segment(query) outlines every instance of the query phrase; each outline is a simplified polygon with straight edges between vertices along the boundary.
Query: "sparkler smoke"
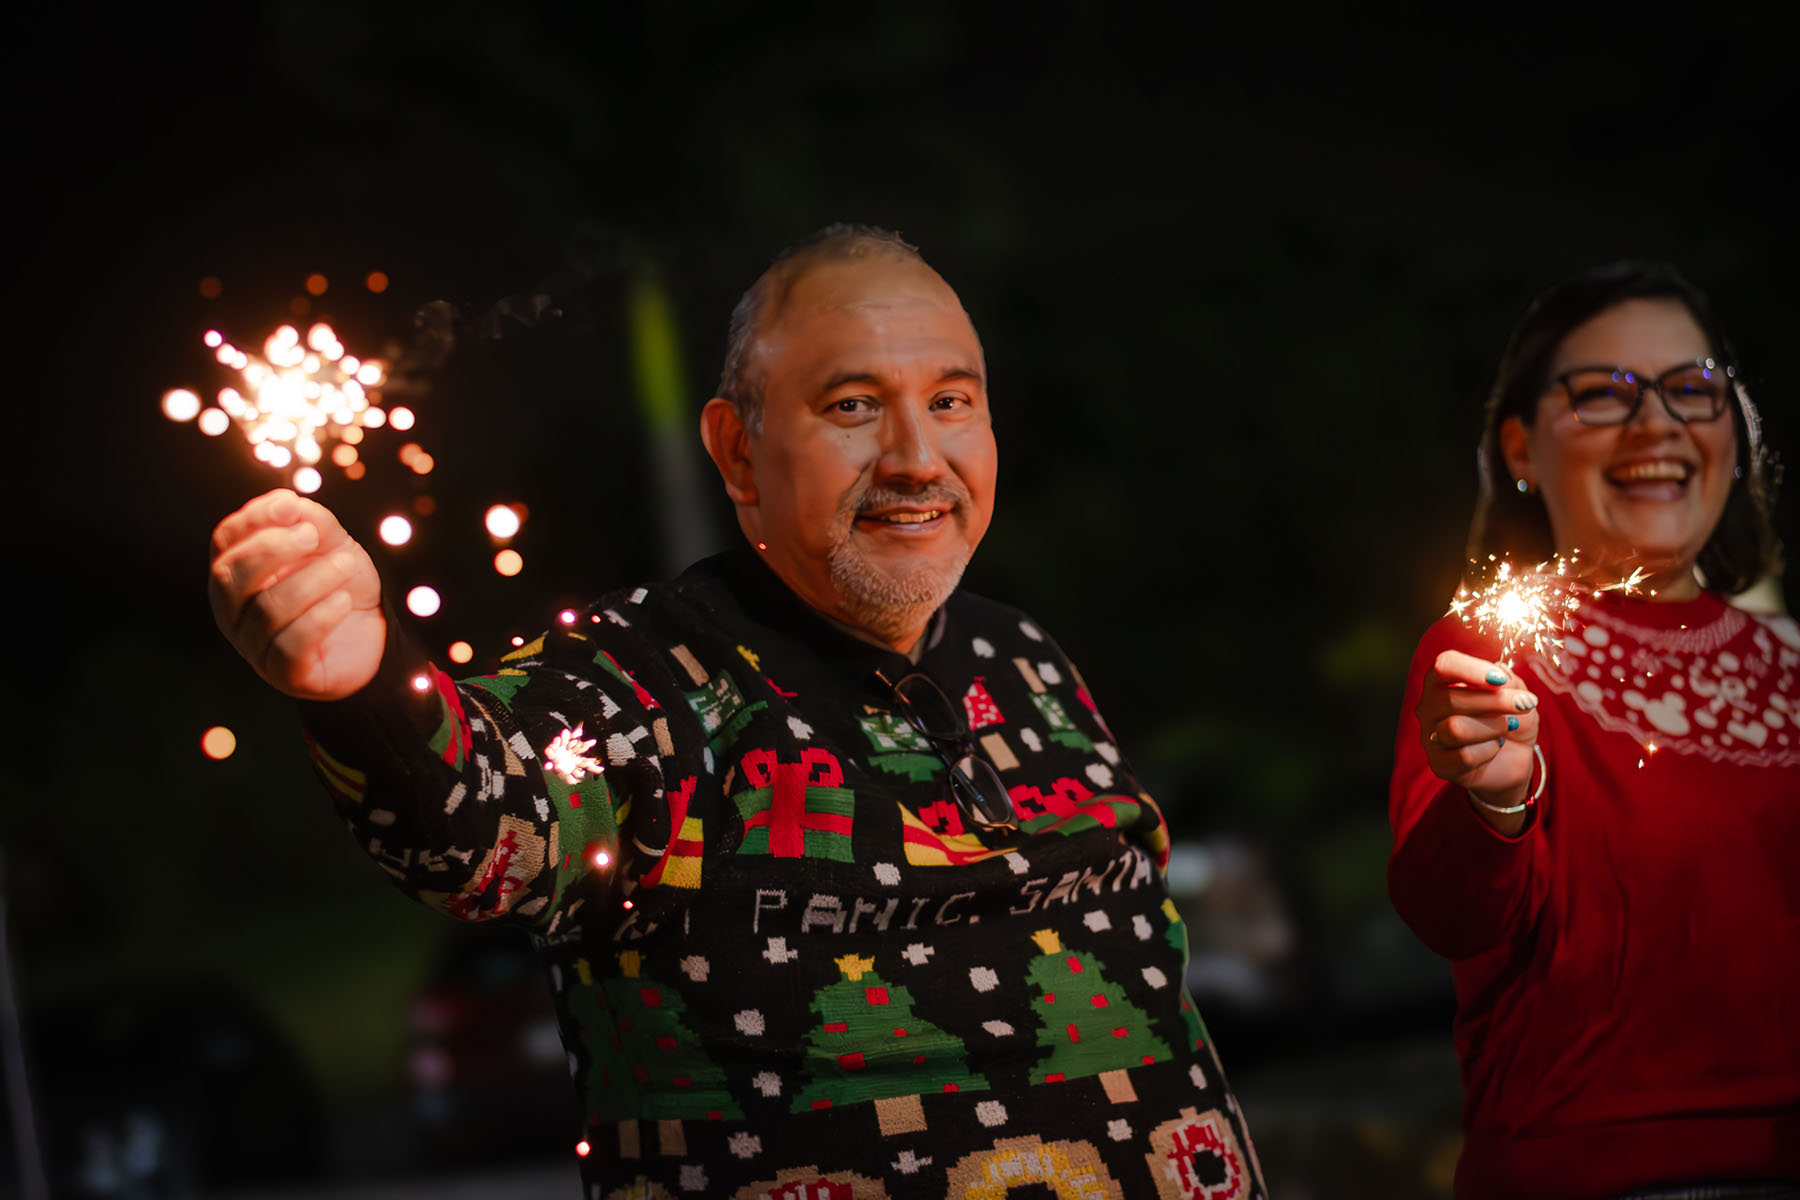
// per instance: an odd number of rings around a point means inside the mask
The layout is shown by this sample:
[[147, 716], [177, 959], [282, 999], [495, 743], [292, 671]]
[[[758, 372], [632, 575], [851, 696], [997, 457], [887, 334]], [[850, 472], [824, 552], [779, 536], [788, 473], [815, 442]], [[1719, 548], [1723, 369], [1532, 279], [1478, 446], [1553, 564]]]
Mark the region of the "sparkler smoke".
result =
[[1528, 649], [1560, 665], [1561, 636], [1578, 628], [1576, 616], [1585, 597], [1605, 592], [1635, 593], [1648, 575], [1640, 566], [1624, 579], [1597, 585], [1574, 574], [1579, 554], [1558, 555], [1526, 572], [1516, 572], [1513, 562], [1490, 555], [1486, 568], [1476, 562], [1478, 581], [1461, 585], [1446, 612], [1500, 642], [1499, 660], [1509, 666], [1520, 650]]

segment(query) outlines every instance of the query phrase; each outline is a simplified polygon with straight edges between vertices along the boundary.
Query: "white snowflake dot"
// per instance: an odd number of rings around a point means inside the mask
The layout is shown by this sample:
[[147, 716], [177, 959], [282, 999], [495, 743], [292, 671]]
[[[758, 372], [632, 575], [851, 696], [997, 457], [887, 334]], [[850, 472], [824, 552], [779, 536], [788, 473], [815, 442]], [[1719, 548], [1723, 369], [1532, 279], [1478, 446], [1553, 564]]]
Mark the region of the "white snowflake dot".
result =
[[1205, 1074], [1198, 1062], [1191, 1065], [1189, 1073], [1191, 1081], [1197, 1090], [1205, 1090], [1208, 1086]]
[[993, 1100], [979, 1102], [976, 1107], [976, 1115], [982, 1125], [991, 1128], [1004, 1124], [1008, 1118], [1007, 1110], [1001, 1102]]
[[765, 1023], [763, 1015], [758, 1009], [745, 1009], [734, 1015], [734, 1024], [740, 1033], [748, 1037], [761, 1037], [765, 1031]]
[[1023, 634], [1031, 640], [1041, 642], [1043, 638], [1042, 634], [1033, 624], [1028, 621], [1021, 621], [1018, 626]]
[[1001, 983], [998, 975], [990, 968], [982, 966], [969, 969], [969, 976], [971, 983], [977, 991], [985, 993], [993, 990]]
[[1053, 686], [1062, 683], [1060, 672], [1054, 664], [1049, 662], [1039, 662], [1037, 666], [1038, 674], [1044, 682]]
[[708, 977], [710, 965], [706, 958], [696, 955], [691, 955], [682, 959], [679, 965], [684, 974], [692, 981], [698, 983], [704, 983]]
[[973, 651], [979, 658], [992, 658], [995, 654], [995, 647], [985, 639], [980, 637], [974, 637], [971, 644]]
[[765, 1071], [755, 1076], [752, 1082], [762, 1096], [769, 1098], [780, 1096], [782, 1089], [782, 1082], [779, 1076], [773, 1072]]
[[1133, 916], [1133, 930], [1138, 939], [1148, 941], [1153, 935], [1152, 928], [1147, 918], [1141, 913]]
[[1128, 1121], [1122, 1118], [1110, 1120], [1107, 1127], [1108, 1135], [1111, 1140], [1121, 1142], [1129, 1140], [1132, 1134]]
[[1090, 931], [1097, 932], [1110, 930], [1112, 926], [1109, 916], [1104, 910], [1089, 910], [1083, 917], [1083, 922]]
[[1008, 852], [1003, 858], [1012, 872], [1017, 875], [1022, 875], [1028, 873], [1030, 866], [1028, 860], [1016, 852]]
[[735, 1156], [745, 1160], [750, 1159], [761, 1153], [762, 1143], [758, 1136], [744, 1131], [740, 1131], [733, 1134], [728, 1141], [728, 1147]]
[[1142, 969], [1142, 976], [1150, 986], [1155, 989], [1163, 988], [1168, 982], [1167, 977], [1162, 970], [1154, 966], [1149, 966]]
[[873, 865], [872, 870], [878, 882], [887, 886], [893, 886], [898, 885], [901, 879], [901, 874], [896, 865], [890, 862], [878, 862]]
[[707, 1187], [707, 1179], [703, 1165], [685, 1164], [680, 1167], [679, 1184], [682, 1190], [688, 1192], [704, 1192]]
[[982, 1028], [996, 1038], [1012, 1036], [1015, 1031], [1013, 1026], [1006, 1021], [998, 1020], [990, 1020], [983, 1023]]

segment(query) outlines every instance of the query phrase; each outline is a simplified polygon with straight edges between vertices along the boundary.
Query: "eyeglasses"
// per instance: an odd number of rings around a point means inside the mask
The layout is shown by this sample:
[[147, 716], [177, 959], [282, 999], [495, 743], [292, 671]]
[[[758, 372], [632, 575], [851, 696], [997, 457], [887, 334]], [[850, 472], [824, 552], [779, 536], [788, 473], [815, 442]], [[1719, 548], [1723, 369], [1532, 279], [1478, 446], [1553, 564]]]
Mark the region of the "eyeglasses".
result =
[[1622, 367], [1593, 366], [1572, 368], [1553, 377], [1566, 391], [1576, 418], [1586, 426], [1611, 426], [1629, 423], [1638, 413], [1647, 390], [1657, 392], [1667, 413], [1681, 423], [1716, 420], [1724, 411], [1732, 389], [1735, 370], [1708, 357], [1671, 367], [1653, 379], [1645, 379]]
[[1017, 829], [1017, 815], [1006, 788], [994, 767], [974, 751], [973, 737], [965, 714], [930, 677], [920, 672], [907, 675], [892, 683], [878, 670], [874, 675], [892, 691], [897, 711], [919, 735], [926, 739], [948, 768], [950, 789], [964, 816], [984, 829], [1008, 830]]

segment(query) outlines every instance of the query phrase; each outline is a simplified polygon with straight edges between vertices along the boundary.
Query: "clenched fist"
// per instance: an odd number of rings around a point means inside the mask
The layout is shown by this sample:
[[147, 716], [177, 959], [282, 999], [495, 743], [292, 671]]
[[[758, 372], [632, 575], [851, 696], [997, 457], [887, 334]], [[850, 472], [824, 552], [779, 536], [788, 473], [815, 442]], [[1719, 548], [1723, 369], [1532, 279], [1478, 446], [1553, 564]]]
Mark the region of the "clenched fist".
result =
[[338, 700], [352, 695], [372, 680], [380, 664], [386, 637], [379, 576], [369, 556], [325, 507], [282, 487], [254, 499], [218, 524], [213, 534], [209, 589], [214, 616], [224, 635], [267, 683], [288, 695], [309, 700]]

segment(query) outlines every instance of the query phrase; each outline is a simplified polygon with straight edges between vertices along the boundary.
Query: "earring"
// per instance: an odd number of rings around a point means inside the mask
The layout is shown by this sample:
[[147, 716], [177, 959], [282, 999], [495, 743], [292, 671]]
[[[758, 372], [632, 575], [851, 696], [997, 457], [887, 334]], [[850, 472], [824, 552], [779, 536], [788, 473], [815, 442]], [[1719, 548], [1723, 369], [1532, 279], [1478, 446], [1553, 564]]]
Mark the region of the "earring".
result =
[[1533, 486], [1524, 478], [1522, 477], [1516, 480], [1516, 489], [1522, 495], [1530, 495], [1534, 490]]

